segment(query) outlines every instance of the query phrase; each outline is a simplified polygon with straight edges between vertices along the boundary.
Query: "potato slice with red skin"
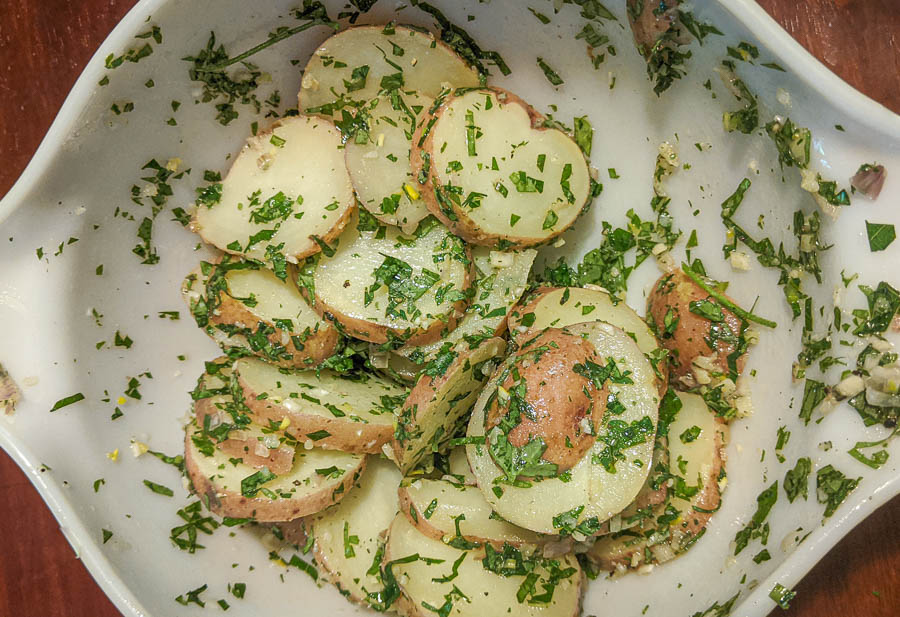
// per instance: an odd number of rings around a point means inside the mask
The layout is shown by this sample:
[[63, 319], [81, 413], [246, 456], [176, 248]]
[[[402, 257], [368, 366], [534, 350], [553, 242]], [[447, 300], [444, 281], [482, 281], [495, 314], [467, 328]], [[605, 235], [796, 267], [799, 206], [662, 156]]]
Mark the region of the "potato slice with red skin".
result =
[[[537, 251], [530, 249], [517, 252], [498, 252], [485, 247], [476, 246], [471, 248], [474, 270], [477, 275], [472, 287], [474, 295], [463, 316], [453, 329], [447, 328], [439, 339], [423, 346], [404, 346], [392, 353], [405, 357], [414, 363], [422, 364], [432, 359], [447, 341], [455, 343], [467, 337], [502, 336], [506, 330], [509, 314], [527, 287], [528, 279]], [[393, 361], [392, 366], [402, 374], [408, 373], [409, 368], [399, 361]]]
[[[193, 490], [216, 515], [234, 518], [248, 518], [262, 522], [288, 521], [315, 513], [341, 500], [350, 489], [365, 465], [366, 456], [319, 449], [303, 450], [296, 452], [291, 471], [279, 476], [273, 475], [264, 482], [247, 482], [250, 477], [268, 477], [265, 469], [259, 470], [243, 463], [234, 464], [227, 455], [213, 447], [211, 456], [202, 452], [193, 438], [202, 438], [202, 430], [193, 423], [186, 426], [185, 443], [185, 469], [192, 484]], [[336, 467], [334, 474], [324, 476], [315, 470]]]
[[406, 400], [399, 414], [392, 444], [394, 458], [404, 475], [414, 468], [427, 454], [441, 450], [454, 433], [458, 423], [465, 417], [479, 393], [489, 374], [484, 372], [494, 358], [505, 352], [506, 344], [501, 338], [483, 340], [474, 350], [463, 344], [443, 352], [425, 368]]
[[[732, 340], [741, 339], [748, 324], [722, 305], [681, 271], [665, 274], [655, 283], [647, 299], [647, 318], [658, 334], [661, 345], [671, 351], [671, 377], [683, 387], [691, 388], [709, 382], [710, 377], [729, 374], [732, 370], [731, 363], [738, 376], [742, 373], [746, 360], [746, 352], [730, 360], [738, 347]], [[707, 365], [713, 370], [696, 365], [698, 362]]]
[[418, 185], [412, 174], [410, 162], [411, 138], [417, 124], [417, 120], [433, 103], [432, 99], [410, 91], [398, 92], [394, 91], [389, 94], [381, 94], [356, 113], [365, 113], [369, 124], [368, 138], [364, 140], [349, 139], [345, 145], [347, 167], [360, 204], [384, 224], [400, 226], [406, 233], [414, 232], [419, 222], [429, 214], [424, 202], [418, 193]]
[[[224, 454], [232, 458], [240, 458], [246, 464], [257, 469], [266, 468], [277, 475], [283, 475], [289, 472], [293, 466], [295, 447], [279, 442], [278, 437], [271, 434], [267, 435], [258, 429], [252, 430], [232, 431], [228, 438], [216, 444], [217, 448]], [[270, 449], [267, 443], [267, 437], [273, 437], [278, 446]], [[196, 410], [198, 421], [201, 425], [205, 414], [198, 407]], [[220, 412], [216, 411], [209, 415], [217, 416]]]
[[[339, 339], [338, 331], [331, 323], [321, 318], [309, 306], [291, 281], [282, 281], [271, 272], [252, 262], [243, 262], [226, 254], [218, 263], [202, 264], [187, 276], [182, 285], [182, 295], [199, 326], [225, 350], [239, 348], [280, 366], [302, 368], [318, 365], [334, 353]], [[260, 340], [260, 333], [268, 344]]]
[[[445, 330], [452, 329], [463, 314], [467, 303], [465, 294], [472, 284], [471, 253], [467, 245], [437, 222], [418, 234], [404, 236], [397, 227], [378, 227], [377, 221], [361, 212], [354, 216], [330, 254], [321, 256], [308, 275], [311, 285], [304, 284], [300, 271], [294, 272], [300, 290], [320, 315], [342, 325], [346, 335], [378, 344], [399, 340], [411, 345], [422, 345], [437, 340]], [[454, 301], [447, 296], [461, 291], [462, 296]], [[413, 302], [408, 302], [413, 292], [422, 292]]]
[[[295, 451], [294, 446], [283, 437], [273, 433], [265, 434], [256, 426], [249, 424], [229, 430], [224, 438], [218, 441], [210, 436], [217, 449], [230, 457], [242, 459], [245, 464], [258, 469], [265, 467], [274, 473], [279, 475], [289, 472], [292, 468]], [[216, 367], [215, 372], [205, 372], [198, 382], [194, 396], [207, 395], [195, 400], [194, 410], [197, 426], [212, 431], [224, 424], [234, 422], [232, 414], [243, 414], [249, 411], [243, 406], [236, 405], [230, 392], [232, 375], [231, 362], [228, 358], [221, 357], [209, 364]]]
[[524, 340], [535, 332], [548, 327], [560, 328], [577, 323], [589, 321], [605, 321], [623, 330], [633, 337], [638, 346], [651, 362], [658, 377], [660, 397], [666, 392], [668, 381], [668, 372], [666, 368], [664, 353], [654, 333], [643, 319], [622, 300], [616, 300], [606, 291], [596, 287], [585, 288], [573, 287], [539, 287], [531, 292], [509, 313], [509, 331], [517, 342]]
[[591, 342], [577, 335], [558, 328], [549, 328], [525, 341], [515, 355], [508, 375], [500, 386], [509, 394], [495, 398], [486, 413], [485, 429], [489, 433], [512, 413], [512, 393], [524, 385], [529, 411], [518, 416], [516, 425], [504, 431], [509, 442], [514, 448], [522, 448], [535, 439], [540, 439], [546, 447], [540, 458], [557, 466], [557, 472], [563, 472], [573, 467], [596, 442], [596, 427], [600, 426], [609, 392], [605, 383], [599, 388], [578, 369], [586, 370], [587, 362], [602, 366], [606, 363]]
[[498, 514], [514, 524], [540, 533], [591, 536], [601, 531], [603, 523], [619, 513], [635, 500], [648, 476], [653, 455], [659, 402], [656, 380], [651, 365], [632, 339], [624, 332], [605, 322], [590, 322], [566, 327], [571, 332], [585, 335], [607, 361], [612, 357], [619, 371], [628, 371], [628, 384], [621, 376], [609, 382], [610, 393], [616, 395], [616, 413], [609, 412], [611, 403], [607, 402], [607, 421], [599, 430], [598, 438], [591, 450], [563, 477], [548, 477], [525, 486], [509, 484], [505, 471], [496, 464], [492, 443], [488, 442], [484, 425], [486, 408], [491, 398], [498, 395], [498, 381], [511, 364], [509, 360], [497, 369], [475, 404], [466, 435], [472, 442], [466, 446], [470, 467], [484, 496]]
[[[557, 558], [552, 566], [560, 578], [555, 585], [549, 583], [551, 576], [548, 560], [536, 559], [523, 550], [519, 555], [533, 566], [530, 570], [536, 578], [533, 592], [538, 595], [549, 587], [553, 589], [552, 597], [545, 603], [529, 603], [526, 595], [521, 603], [516, 599], [526, 579], [525, 573], [503, 576], [483, 566], [486, 549], [477, 547], [470, 550], [461, 550], [421, 534], [405, 516], [397, 515], [389, 530], [384, 559], [385, 567], [399, 584], [404, 597], [395, 606], [409, 617], [432, 617], [436, 612], [423, 607], [425, 603], [435, 607], [443, 606], [447, 598], [453, 599], [448, 615], [458, 617], [493, 617], [503, 615], [514, 615], [518, 617], [577, 617], [580, 613], [584, 578], [577, 560], [570, 554]], [[460, 591], [469, 601], [458, 597]]]
[[489, 543], [499, 548], [505, 543], [518, 547], [527, 547], [533, 550], [549, 538], [514, 525], [496, 517], [476, 486], [463, 486], [443, 480], [436, 480], [421, 478], [401, 486], [398, 490], [400, 510], [421, 533], [430, 538], [447, 542], [457, 536], [457, 520], [459, 524], [459, 534], [465, 541], [482, 544]]
[[720, 508], [728, 426], [710, 410], [698, 394], [677, 393], [682, 406], [668, 429], [670, 471], [676, 476], [665, 503], [654, 506], [651, 515], [643, 519], [637, 527], [599, 538], [587, 554], [588, 558], [601, 569], [611, 571], [626, 571], [648, 563], [656, 564], [668, 561], [689, 549], [702, 535], [711, 517]]
[[393, 405], [399, 406], [406, 395], [405, 389], [384, 378], [372, 374], [366, 382], [349, 380], [329, 371], [284, 373], [274, 367], [254, 358], [242, 358], [234, 362], [234, 369], [249, 413], [255, 422], [265, 425], [282, 426], [284, 431], [302, 444], [311, 440], [310, 434], [316, 436], [315, 447], [361, 453], [377, 454], [393, 435]]
[[367, 593], [377, 591], [382, 586], [377, 576], [369, 573], [385, 541], [385, 534], [398, 511], [397, 500], [392, 498], [401, 480], [400, 473], [390, 461], [373, 457], [357, 484], [341, 502], [325, 510], [304, 519], [306, 532], [314, 538], [313, 550], [314, 558], [324, 578], [332, 583], [354, 603], [365, 604]]
[[[312, 55], [305, 68], [298, 97], [298, 107], [302, 113], [316, 113], [329, 117], [341, 117], [341, 100], [361, 102], [373, 99], [383, 87], [382, 80], [386, 77], [401, 74], [403, 82], [403, 90], [414, 90], [430, 98], [437, 97], [444, 87], [474, 87], [480, 84], [480, 75], [446, 44], [431, 33], [399, 25], [366, 25], [347, 28], [325, 40]], [[363, 66], [366, 73], [364, 78], [359, 78]], [[333, 111], [327, 107], [335, 103]]]
[[274, 264], [278, 255], [281, 261], [297, 261], [322, 250], [318, 240], [329, 245], [340, 234], [357, 207], [349, 175], [346, 168], [341, 134], [329, 120], [301, 115], [279, 119], [269, 128], [249, 137], [220, 186], [218, 198], [200, 199], [190, 228], [222, 251]]
[[548, 128], [542, 115], [520, 98], [504, 90], [493, 88], [459, 90], [438, 97], [413, 136], [412, 164], [415, 177], [427, 178], [421, 192], [430, 211], [455, 233], [473, 244], [502, 247], [524, 248], [549, 242], [571, 226], [592, 200], [592, 184], [588, 164], [578, 146], [570, 136], [556, 128]]

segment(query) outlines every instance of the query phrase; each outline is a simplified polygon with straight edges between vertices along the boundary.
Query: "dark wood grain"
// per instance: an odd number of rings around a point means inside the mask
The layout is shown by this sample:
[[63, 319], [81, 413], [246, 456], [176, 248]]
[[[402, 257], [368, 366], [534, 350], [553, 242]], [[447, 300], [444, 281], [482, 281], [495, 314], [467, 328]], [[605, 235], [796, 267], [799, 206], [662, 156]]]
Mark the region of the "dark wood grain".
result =
[[[131, 0], [0, 0], [0, 151], [4, 162], [0, 169], [0, 196], [6, 193], [26, 165], [84, 65], [107, 34], [133, 4]], [[35, 615], [77, 617], [114, 617], [118, 614], [77, 559], [36, 491], [9, 458], [0, 452], [0, 615]], [[760, 4], [800, 42], [845, 80], [891, 109], [900, 112], [900, 0], [759, 0]], [[900, 604], [900, 498], [895, 498], [847, 536], [796, 588], [798, 595], [787, 615], [794, 617], [894, 617]]]

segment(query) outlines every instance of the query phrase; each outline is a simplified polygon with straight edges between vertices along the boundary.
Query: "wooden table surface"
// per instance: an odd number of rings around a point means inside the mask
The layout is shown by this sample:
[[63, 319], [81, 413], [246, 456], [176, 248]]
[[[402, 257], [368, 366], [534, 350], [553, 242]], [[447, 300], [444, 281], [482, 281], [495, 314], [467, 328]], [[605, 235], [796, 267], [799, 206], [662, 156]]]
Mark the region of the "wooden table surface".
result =
[[[135, 0], [0, 0], [0, 154], [0, 196], [4, 195], [27, 164], [81, 70], [102, 40], [133, 4]], [[6, 455], [0, 451], [0, 616], [114, 617], [118, 613], [71, 551], [54, 519], [23, 474]], [[900, 112], [900, 0], [759, 0], [760, 4], [802, 44], [847, 82], [895, 111]], [[851, 532], [796, 588], [798, 594], [787, 614], [796, 617], [896, 617], [900, 612], [900, 498], [896, 498]]]

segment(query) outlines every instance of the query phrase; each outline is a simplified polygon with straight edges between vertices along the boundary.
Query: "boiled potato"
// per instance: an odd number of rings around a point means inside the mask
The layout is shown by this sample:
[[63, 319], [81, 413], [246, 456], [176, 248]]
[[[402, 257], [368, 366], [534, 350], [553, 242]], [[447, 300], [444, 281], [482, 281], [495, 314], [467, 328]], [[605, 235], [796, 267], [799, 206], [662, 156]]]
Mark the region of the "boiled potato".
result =
[[[508, 615], [527, 617], [576, 617], [580, 614], [583, 577], [581, 569], [574, 556], [568, 555], [555, 559], [544, 559], [508, 545], [501, 552], [490, 547], [461, 550], [425, 536], [413, 527], [406, 516], [398, 515], [390, 527], [385, 553], [385, 577], [395, 580], [399, 584], [404, 600], [398, 608], [411, 617], [431, 617], [437, 610], [430, 610], [425, 605], [443, 609], [449, 617], [482, 617]], [[532, 591], [520, 591], [528, 573], [534, 576]]]
[[[600, 380], [609, 369], [609, 380], [602, 382], [614, 397], [608, 397], [595, 444], [571, 469], [556, 476], [524, 482], [520, 479], [514, 483], [494, 459], [500, 457], [505, 466], [511, 468], [510, 459], [530, 464], [532, 475], [539, 462], [534, 450], [506, 449], [502, 440], [492, 441], [486, 437], [486, 412], [495, 399], [505, 395], [499, 389], [513, 368], [516, 356], [512, 356], [497, 369], [476, 403], [468, 428], [467, 456], [480, 490], [496, 512], [511, 523], [540, 533], [582, 536], [592, 536], [601, 531], [602, 524], [632, 503], [648, 477], [653, 454], [659, 401], [654, 370], [634, 341], [623, 331], [602, 321], [567, 326], [564, 331], [586, 337], [606, 363], [606, 367], [588, 365], [590, 375]], [[524, 402], [529, 405], [535, 402], [530, 398], [531, 384], [526, 384]]]
[[505, 341], [498, 338], [483, 340], [474, 350], [467, 346], [447, 347], [424, 369], [399, 412], [392, 446], [394, 458], [404, 474], [408, 473], [428, 454], [441, 451], [446, 443], [455, 433], [457, 426], [469, 411], [481, 388], [490, 374], [494, 359], [505, 351]]
[[320, 257], [308, 277], [297, 274], [299, 287], [320, 314], [341, 324], [349, 336], [376, 343], [404, 341], [410, 344], [424, 344], [439, 338], [443, 329], [453, 328], [466, 307], [468, 290], [471, 284], [471, 255], [467, 246], [442, 225], [435, 223], [411, 236], [403, 235], [398, 229], [367, 225], [368, 218], [354, 217], [330, 254]]
[[302, 297], [292, 282], [279, 279], [275, 274], [256, 263], [226, 255], [216, 264], [204, 262], [187, 276], [182, 285], [182, 294], [199, 326], [225, 350], [238, 350], [243, 353], [256, 355], [279, 366], [294, 367], [310, 367], [320, 363], [332, 355], [336, 349], [339, 338], [336, 328], [313, 311]]
[[477, 278], [473, 287], [475, 294], [466, 310], [465, 314], [454, 329], [444, 334], [441, 339], [422, 346], [405, 345], [394, 352], [420, 365], [433, 359], [445, 342], [456, 343], [463, 340], [476, 342], [486, 337], [501, 336], [505, 330], [509, 312], [525, 291], [533, 262], [538, 252], [531, 249], [515, 252], [501, 252], [478, 246], [471, 248]]
[[524, 342], [498, 380], [498, 396], [494, 397], [486, 409], [485, 428], [490, 446], [512, 451], [539, 450], [527, 465], [506, 469], [509, 479], [554, 476], [573, 468], [595, 444], [609, 394], [608, 384], [591, 379], [589, 370], [592, 365], [601, 370], [608, 364], [591, 342], [575, 333], [556, 328], [548, 328]]
[[662, 276], [654, 285], [647, 301], [648, 320], [656, 332], [662, 345], [671, 352], [671, 376], [683, 387], [689, 388], [710, 383], [713, 378], [729, 375], [734, 382], [743, 370], [746, 360], [746, 344], [745, 331], [748, 324], [722, 305], [682, 272], [676, 271]]
[[392, 498], [401, 480], [400, 474], [393, 464], [383, 459], [374, 459], [367, 466], [358, 483], [340, 503], [305, 519], [305, 529], [314, 539], [314, 557], [321, 574], [353, 602], [365, 604], [368, 593], [376, 591], [380, 586], [379, 576], [371, 573], [374, 564], [380, 564], [380, 557], [385, 541], [385, 534], [398, 511], [397, 500]]
[[506, 91], [495, 89], [471, 89], [438, 99], [413, 138], [412, 164], [417, 176], [427, 178], [422, 193], [430, 211], [458, 235], [472, 243], [486, 246], [523, 248], [548, 242], [566, 230], [589, 204], [592, 192], [590, 171], [581, 150], [572, 138], [561, 130], [544, 126], [544, 117], [519, 98]]
[[414, 92], [394, 92], [376, 97], [358, 113], [365, 114], [369, 127], [363, 140], [356, 138], [348, 140], [345, 146], [347, 167], [359, 201], [374, 217], [386, 224], [399, 226], [407, 233], [413, 233], [420, 221], [429, 214], [424, 201], [418, 193], [416, 181], [413, 177], [410, 162], [411, 139], [419, 118], [434, 101]]
[[477, 72], [466, 64], [452, 49], [429, 33], [414, 29], [390, 24], [386, 26], [362, 26], [345, 29], [323, 42], [311, 57], [305, 68], [298, 97], [300, 112], [341, 118], [343, 108], [354, 103], [371, 101], [380, 91], [400, 87], [405, 91], [412, 90], [432, 99], [438, 96], [445, 87], [471, 87], [479, 85], [480, 78]]
[[558, 328], [587, 321], [605, 321], [623, 330], [632, 337], [653, 366], [659, 381], [660, 397], [666, 391], [668, 377], [665, 350], [661, 348], [653, 332], [644, 320], [622, 300], [615, 299], [602, 288], [554, 287], [539, 287], [530, 293], [511, 312], [509, 319], [509, 328], [516, 341], [526, 340], [530, 334], [548, 327]]
[[471, 471], [466, 454], [465, 447], [458, 446], [451, 449], [448, 459], [449, 472], [457, 482], [470, 486], [476, 486], [477, 482]]
[[199, 199], [191, 228], [207, 242], [225, 252], [266, 262], [274, 269], [283, 269], [286, 261], [294, 262], [320, 251], [322, 243], [329, 244], [339, 235], [355, 209], [356, 202], [345, 162], [341, 134], [333, 124], [321, 118], [302, 116], [282, 118], [266, 130], [249, 138], [218, 189]]
[[455, 538], [461, 538], [467, 542], [483, 544], [488, 542], [500, 548], [505, 543], [518, 547], [529, 547], [533, 550], [547, 538], [497, 518], [476, 486], [462, 486], [443, 480], [422, 479], [415, 480], [399, 488], [400, 512], [404, 514], [418, 531], [430, 538], [448, 543]]
[[[215, 448], [203, 428], [192, 422], [186, 429], [184, 465], [194, 491], [215, 514], [233, 518], [248, 518], [258, 521], [288, 521], [317, 512], [342, 499], [365, 467], [365, 455], [318, 449], [300, 449], [295, 453], [292, 468], [286, 473], [278, 476], [266, 467], [259, 469], [241, 462]], [[334, 468], [327, 474], [319, 473]]]
[[686, 551], [700, 538], [713, 513], [719, 509], [725, 474], [724, 470], [727, 427], [707, 406], [699, 394], [677, 393], [682, 405], [668, 429], [669, 453], [669, 470], [673, 477], [666, 502], [655, 506], [649, 516], [645, 516], [638, 527], [598, 539], [588, 553], [588, 557], [601, 569], [613, 571], [639, 567], [648, 563], [663, 563]]
[[253, 420], [264, 425], [275, 425], [302, 444], [311, 441], [316, 447], [362, 453], [377, 453], [393, 436], [394, 409], [402, 405], [407, 391], [390, 381], [373, 375], [363, 381], [345, 379], [327, 370], [289, 373], [256, 359], [244, 358], [235, 361], [234, 368], [244, 401]]

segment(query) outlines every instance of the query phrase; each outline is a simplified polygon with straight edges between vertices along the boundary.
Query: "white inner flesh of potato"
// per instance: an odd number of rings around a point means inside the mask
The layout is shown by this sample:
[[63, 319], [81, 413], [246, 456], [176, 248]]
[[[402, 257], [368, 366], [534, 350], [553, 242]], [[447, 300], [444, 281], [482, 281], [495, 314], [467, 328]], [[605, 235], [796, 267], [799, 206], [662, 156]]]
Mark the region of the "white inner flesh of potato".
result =
[[[340, 237], [338, 246], [332, 258], [322, 257], [315, 271], [314, 280], [317, 301], [324, 301], [334, 312], [350, 318], [369, 322], [400, 331], [426, 329], [452, 312], [452, 303], [448, 298], [448, 291], [462, 291], [465, 287], [467, 270], [466, 265], [456, 257], [466, 257], [460, 250], [462, 242], [451, 236], [444, 226], [438, 224], [422, 237], [403, 236], [397, 228], [387, 228], [383, 238], [377, 239], [377, 231], [358, 231], [356, 215]], [[427, 285], [427, 290], [414, 303], [411, 311], [408, 302], [402, 302], [389, 313], [392, 303], [389, 294], [389, 286], [382, 284], [367, 297], [369, 291], [376, 282], [375, 271], [381, 267], [392, 264], [410, 268], [409, 274], [398, 274], [398, 280], [413, 281], [420, 290]], [[438, 290], [444, 290], [443, 297], [438, 297]]]
[[419, 347], [402, 347], [396, 352], [408, 358], [412, 357], [423, 362], [433, 358], [445, 342], [449, 341], [455, 344], [466, 336], [477, 335], [494, 336], [507, 317], [509, 312], [524, 292], [532, 265], [537, 253], [533, 248], [515, 253], [498, 252], [486, 247], [474, 246], [472, 250], [472, 258], [475, 265], [477, 276], [475, 287], [476, 292], [462, 319], [454, 330], [440, 340]]
[[385, 33], [382, 25], [347, 29], [329, 38], [314, 52], [305, 69], [299, 95], [301, 113], [329, 113], [309, 110], [333, 102], [341, 95], [354, 101], [367, 101], [375, 97], [382, 88], [381, 82], [384, 77], [402, 74], [404, 90], [414, 90], [429, 98], [436, 98], [444, 87], [473, 87], [479, 85], [479, 75], [446, 45], [435, 41], [433, 35], [398, 26], [394, 27], [395, 34]]
[[[622, 371], [628, 370], [634, 383], [628, 385], [608, 382], [610, 393], [614, 393], [626, 409], [619, 415], [605, 414], [596, 443], [570, 471], [571, 478], [567, 483], [556, 477], [534, 482], [527, 489], [494, 482], [504, 474], [495, 464], [486, 446], [470, 444], [466, 446], [470, 465], [484, 496], [499, 515], [516, 525], [542, 533], [555, 534], [561, 530], [552, 520], [561, 514], [578, 511], [574, 518], [579, 523], [596, 518], [597, 523], [605, 521], [626, 508], [634, 499], [645, 482], [651, 466], [658, 412], [659, 398], [652, 366], [631, 338], [621, 330], [602, 322], [572, 325], [568, 329], [572, 332], [585, 335], [604, 359], [612, 357]], [[593, 458], [601, 456], [608, 444], [603, 439], [610, 434], [608, 422], [616, 419], [630, 426], [646, 417], [652, 421], [652, 427], [642, 443], [621, 450], [625, 460], [617, 460], [612, 473]], [[468, 428], [467, 437], [480, 437], [484, 435], [485, 407], [496, 385], [492, 379], [476, 403]], [[502, 496], [498, 496], [493, 490], [495, 486], [502, 489]]]
[[473, 486], [476, 485], [476, 480], [470, 469], [464, 446], [456, 446], [451, 451], [448, 459], [449, 473], [457, 477], [456, 479], [467, 485]]
[[[325, 237], [342, 219], [355, 202], [345, 163], [340, 133], [331, 123], [316, 117], [286, 117], [273, 131], [250, 137], [223, 181], [221, 201], [211, 207], [199, 204], [196, 217], [197, 229], [204, 239], [224, 251], [261, 260], [265, 260], [267, 247], [287, 256], [304, 256], [318, 251], [318, 246], [310, 236]], [[274, 232], [270, 240], [264, 237]]]
[[623, 301], [614, 304], [608, 293], [598, 290], [572, 287], [556, 289], [543, 295], [531, 311], [534, 315], [534, 323], [526, 329], [519, 323], [526, 314], [517, 309], [518, 314], [513, 319], [517, 325], [509, 324], [515, 336], [527, 330], [539, 331], [549, 327], [559, 328], [588, 321], [604, 321], [617, 327], [629, 334], [633, 334], [638, 346], [643, 353], [650, 353], [658, 349], [658, 343], [653, 333], [641, 317]]
[[[294, 284], [289, 281], [282, 281], [269, 270], [261, 268], [256, 270], [249, 269], [229, 270], [225, 275], [229, 295], [237, 301], [241, 301], [252, 296], [256, 302], [253, 307], [242, 301], [247, 310], [263, 321], [273, 324], [278, 320], [290, 320], [293, 332], [315, 331], [322, 323], [319, 317], [303, 298]], [[250, 326], [256, 324], [244, 324]]]
[[381, 396], [404, 397], [406, 392], [404, 388], [376, 375], [370, 375], [367, 381], [353, 381], [342, 378], [331, 372], [323, 369], [317, 378], [316, 371], [283, 373], [277, 367], [253, 358], [242, 358], [235, 362], [234, 369], [248, 389], [252, 389], [257, 395], [266, 394], [266, 399], [269, 403], [283, 407], [286, 412], [319, 416], [351, 422], [391, 425], [395, 416], [382, 403]]
[[536, 545], [542, 541], [539, 535], [496, 518], [491, 518], [492, 510], [477, 487], [455, 485], [443, 480], [420, 479], [401, 489], [408, 497], [417, 514], [418, 524], [430, 526], [441, 533], [443, 537], [452, 538], [456, 535], [456, 519], [463, 515], [459, 525], [460, 534], [469, 541], [482, 542], [488, 541], [494, 544], [510, 543], [517, 546], [525, 544]]
[[[463, 617], [483, 617], [504, 615], [558, 617], [576, 617], [579, 613], [581, 590], [581, 571], [576, 559], [570, 555], [559, 558], [559, 568], [574, 568], [575, 572], [557, 584], [549, 604], [533, 605], [526, 600], [518, 603], [517, 594], [525, 576], [501, 576], [485, 569], [482, 563], [484, 552], [479, 550], [461, 551], [426, 537], [414, 528], [405, 516], [398, 515], [391, 525], [386, 553], [388, 559], [395, 560], [417, 554], [430, 560], [393, 564], [392, 569], [403, 591], [416, 611], [413, 615], [431, 615], [435, 612], [423, 608], [423, 602], [441, 608], [448, 599], [452, 602], [452, 608], [448, 614]], [[547, 582], [550, 573], [540, 564], [532, 571], [540, 576], [535, 588], [535, 594], [544, 591], [540, 581]], [[455, 568], [457, 575], [447, 582], [435, 581], [452, 575]], [[466, 599], [459, 597], [454, 588], [464, 594]], [[431, 560], [443, 560], [439, 564]]]
[[[463, 206], [464, 214], [480, 229], [489, 235], [540, 241], [569, 226], [579, 214], [589, 196], [590, 180], [588, 167], [578, 146], [569, 136], [558, 130], [533, 130], [527, 109], [516, 103], [501, 103], [496, 92], [471, 91], [449, 101], [433, 127], [432, 173], [445, 188], [451, 186], [461, 189], [460, 201], [481, 205], [474, 208]], [[479, 199], [469, 200], [469, 195], [484, 195]]]
[[353, 488], [341, 502], [307, 519], [316, 544], [316, 560], [328, 571], [330, 578], [357, 600], [365, 599], [367, 592], [377, 591], [382, 586], [377, 577], [366, 573], [371, 568], [379, 546], [384, 540], [381, 534], [388, 529], [398, 510], [396, 499], [392, 499], [401, 480], [401, 475], [395, 466], [387, 460], [373, 458], [362, 475], [357, 487]]
[[363, 143], [358, 143], [353, 138], [346, 143], [346, 161], [348, 170], [359, 200], [367, 210], [384, 223], [400, 226], [408, 233], [414, 232], [417, 224], [428, 215], [428, 211], [418, 191], [419, 183], [413, 180], [410, 162], [411, 139], [416, 127], [418, 117], [432, 105], [433, 99], [410, 92], [379, 96], [367, 107], [369, 116], [369, 138]]
[[[704, 487], [717, 482], [719, 478], [712, 476], [719, 455], [716, 439], [717, 432], [721, 430], [716, 423], [715, 414], [711, 412], [701, 396], [687, 393], [677, 393], [683, 405], [669, 428], [669, 459], [670, 472], [683, 478], [688, 486], [700, 486], [702, 491]], [[672, 504], [682, 512], [692, 512], [691, 502], [673, 495]], [[696, 431], [695, 426], [701, 430], [695, 438]], [[688, 430], [690, 433], [681, 438]]]
[[[272, 499], [261, 490], [254, 496], [259, 499], [270, 500], [274, 503], [284, 499], [299, 500], [324, 491], [332, 491], [346, 479], [345, 474], [357, 473], [364, 462], [365, 455], [347, 453], [333, 450], [313, 449], [306, 450], [301, 448], [295, 452], [293, 467], [289, 473], [278, 476], [258, 486], [276, 494], [276, 499]], [[198, 470], [211, 481], [218, 493], [242, 494], [241, 484], [244, 479], [258, 472], [254, 467], [242, 463], [232, 464], [229, 456], [215, 449], [212, 456], [206, 456], [199, 451], [193, 441], [190, 439], [189, 454], [197, 463]], [[335, 466], [338, 471], [327, 476], [317, 473], [315, 469], [323, 469]], [[191, 434], [199, 432], [199, 428], [189, 427]]]

